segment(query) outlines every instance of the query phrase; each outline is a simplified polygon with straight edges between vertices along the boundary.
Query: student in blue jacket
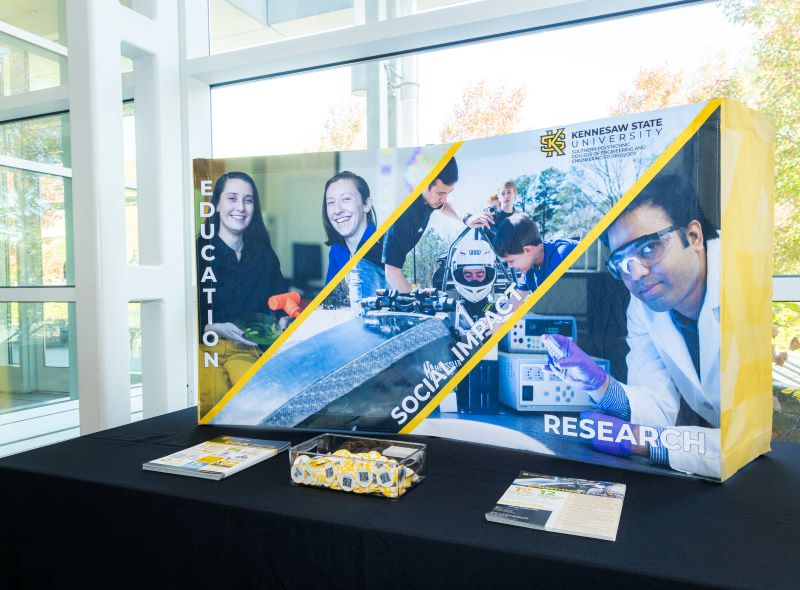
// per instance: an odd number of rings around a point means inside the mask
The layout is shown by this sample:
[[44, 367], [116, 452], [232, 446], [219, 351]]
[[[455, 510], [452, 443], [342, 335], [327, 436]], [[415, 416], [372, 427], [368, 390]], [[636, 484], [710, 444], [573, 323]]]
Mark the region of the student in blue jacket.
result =
[[[343, 171], [329, 179], [326, 183], [323, 196], [322, 211], [323, 224], [327, 237], [326, 244], [330, 246], [326, 283], [330, 281], [375, 231], [377, 222], [368, 185], [362, 177], [350, 171]], [[360, 301], [366, 297], [374, 296], [376, 290], [387, 287], [384, 269], [381, 259], [382, 253], [382, 241], [380, 240], [371, 247], [347, 277], [351, 309], [360, 310]]]
[[521, 275], [517, 289], [528, 293], [536, 290], [578, 244], [576, 240], [566, 239], [542, 240], [538, 227], [526, 214], [519, 212], [511, 215], [499, 225], [493, 244], [496, 254]]

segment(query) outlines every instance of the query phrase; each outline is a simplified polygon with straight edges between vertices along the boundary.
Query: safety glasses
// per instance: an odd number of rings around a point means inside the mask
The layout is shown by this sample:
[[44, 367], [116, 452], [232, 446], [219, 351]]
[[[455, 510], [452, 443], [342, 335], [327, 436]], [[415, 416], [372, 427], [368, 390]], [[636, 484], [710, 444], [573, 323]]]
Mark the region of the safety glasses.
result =
[[631, 276], [631, 263], [635, 262], [641, 266], [648, 269], [662, 260], [668, 249], [673, 231], [681, 229], [674, 225], [655, 232], [635, 239], [612, 252], [606, 263], [608, 271], [615, 279], [620, 280]]

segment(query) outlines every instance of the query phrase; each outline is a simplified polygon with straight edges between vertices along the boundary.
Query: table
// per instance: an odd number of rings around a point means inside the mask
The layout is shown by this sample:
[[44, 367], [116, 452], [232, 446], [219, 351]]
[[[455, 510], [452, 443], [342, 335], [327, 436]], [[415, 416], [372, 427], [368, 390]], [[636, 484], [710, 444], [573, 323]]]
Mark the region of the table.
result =
[[[796, 588], [800, 579], [800, 563], [794, 556], [800, 545], [800, 445], [780, 444], [724, 484], [589, 465], [547, 456], [439, 439], [423, 439], [428, 445], [427, 479], [398, 501], [292, 486], [285, 453], [224, 480], [214, 481], [142, 471], [142, 463], [225, 433], [298, 442], [313, 436], [312, 432], [197, 426], [195, 409], [189, 409], [0, 459], [0, 504], [4, 509], [0, 534], [0, 588], [259, 588], [294, 587], [339, 588], [568, 587], [619, 588], [646, 585], [661, 587]], [[624, 482], [628, 487], [616, 543], [488, 523], [483, 516], [522, 469], [539, 473]]]

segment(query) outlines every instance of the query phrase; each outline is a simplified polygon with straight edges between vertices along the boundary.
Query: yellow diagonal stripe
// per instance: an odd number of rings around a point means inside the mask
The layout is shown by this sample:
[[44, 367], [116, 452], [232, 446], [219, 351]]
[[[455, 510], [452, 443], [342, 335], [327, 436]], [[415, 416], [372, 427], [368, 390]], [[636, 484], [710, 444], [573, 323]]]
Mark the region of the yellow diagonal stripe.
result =
[[413, 189], [400, 205], [374, 232], [334, 277], [264, 353], [231, 388], [208, 413], [198, 421], [202, 424], [208, 424], [275, 353], [291, 335], [313, 312], [328, 296], [336, 287], [414, 201], [424, 189], [428, 187], [451, 158], [456, 154], [463, 142], [457, 142], [452, 144], [426, 177]]
[[720, 99], [715, 99], [708, 102], [692, 122], [688, 125], [599, 222], [581, 241], [551, 274], [456, 373], [418, 414], [413, 417], [399, 432], [410, 433], [419, 425], [477, 364], [502, 338], [547, 292], [599, 237], [640, 192], [663, 168], [694, 135], [711, 115], [720, 105]]

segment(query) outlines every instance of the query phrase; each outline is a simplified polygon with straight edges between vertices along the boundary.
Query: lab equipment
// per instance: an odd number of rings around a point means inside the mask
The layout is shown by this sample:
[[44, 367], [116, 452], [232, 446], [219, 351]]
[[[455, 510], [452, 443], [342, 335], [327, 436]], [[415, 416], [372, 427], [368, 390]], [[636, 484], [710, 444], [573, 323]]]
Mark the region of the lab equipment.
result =
[[570, 316], [546, 316], [529, 313], [517, 322], [513, 326], [502, 340], [500, 344], [500, 350], [507, 352], [543, 352], [547, 350], [542, 340], [542, 335], [558, 334], [575, 341], [577, 337], [577, 327], [575, 318]]
[[[502, 403], [518, 411], [565, 411], [576, 412], [594, 408], [588, 393], [561, 379], [556, 375], [544, 370], [548, 363], [548, 355], [544, 353], [511, 353], [499, 351], [499, 398]], [[611, 368], [608, 360], [594, 358], [595, 362], [607, 371]]]
[[552, 349], [559, 358], [557, 360], [552, 353], [547, 367], [548, 371], [558, 376], [562, 381], [570, 383], [576, 388], [592, 392], [591, 396], [597, 400], [601, 394], [600, 390], [608, 378], [608, 371], [599, 365], [596, 360], [581, 349], [574, 341], [560, 335], [546, 335], [541, 338], [549, 344], [548, 351]]
[[[499, 398], [502, 403], [518, 411], [579, 411], [593, 409], [594, 405], [587, 392], [577, 385], [563, 379], [556, 373], [546, 370], [552, 357], [554, 361], [562, 360], [570, 355], [570, 349], [577, 339], [577, 326], [575, 318], [570, 316], [547, 316], [530, 313], [515, 324], [501, 342], [499, 357]], [[610, 371], [609, 360], [587, 356], [596, 366], [597, 372], [604, 375]], [[568, 368], [560, 372], [565, 376]]]

